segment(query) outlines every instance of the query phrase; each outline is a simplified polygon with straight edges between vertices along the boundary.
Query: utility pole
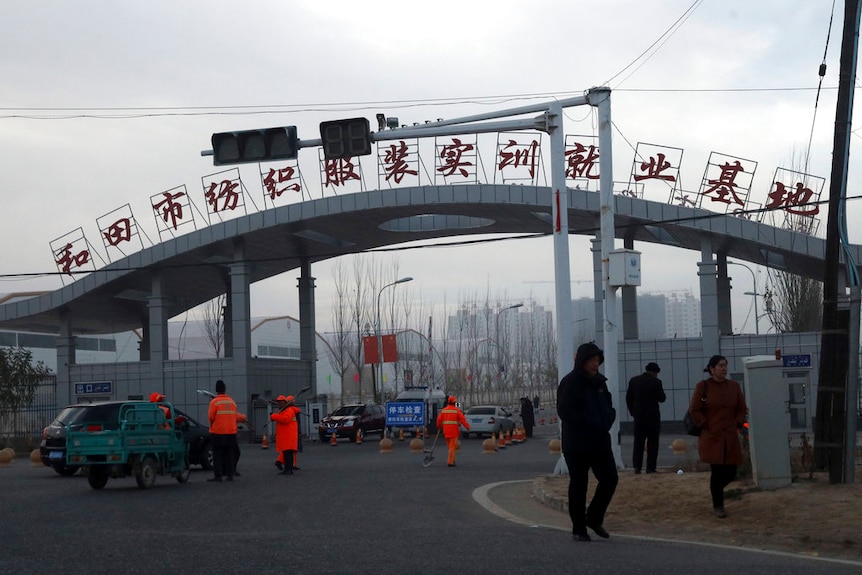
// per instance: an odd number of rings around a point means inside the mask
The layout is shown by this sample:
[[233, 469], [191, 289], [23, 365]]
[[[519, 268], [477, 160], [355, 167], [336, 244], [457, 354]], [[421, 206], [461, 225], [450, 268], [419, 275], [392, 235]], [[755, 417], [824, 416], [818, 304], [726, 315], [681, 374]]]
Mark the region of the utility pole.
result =
[[823, 286], [823, 313], [815, 430], [815, 457], [817, 468], [827, 468], [830, 483], [840, 483], [844, 481], [845, 443], [856, 438], [846, 438], [848, 366], [849, 351], [848, 340], [849, 316], [838, 309], [839, 283], [840, 227], [842, 223], [839, 215], [846, 197], [850, 131], [858, 48], [858, 38], [862, 0], [845, 0], [845, 7], [833, 147]]

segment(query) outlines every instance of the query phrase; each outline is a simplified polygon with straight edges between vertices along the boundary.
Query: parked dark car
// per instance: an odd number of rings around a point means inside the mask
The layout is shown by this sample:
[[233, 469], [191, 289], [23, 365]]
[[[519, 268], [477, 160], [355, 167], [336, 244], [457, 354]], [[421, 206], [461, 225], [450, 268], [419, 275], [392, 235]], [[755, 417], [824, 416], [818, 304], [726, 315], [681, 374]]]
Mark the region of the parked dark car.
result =
[[[52, 468], [59, 474], [65, 476], [74, 475], [80, 467], [66, 465], [66, 426], [79, 426], [84, 423], [91, 425], [97, 425], [106, 430], [118, 429], [119, 423], [119, 410], [121, 405], [130, 403], [126, 401], [106, 401], [71, 405], [62, 409], [55, 418], [43, 431], [40, 446], [40, 456], [43, 464]], [[189, 446], [189, 465], [199, 465], [208, 470], [212, 468], [212, 446], [208, 427], [202, 425], [179, 409], [173, 408], [173, 415]]]
[[323, 418], [318, 428], [319, 437], [321, 441], [329, 441], [333, 433], [338, 437], [346, 437], [355, 443], [357, 435], [357, 430], [361, 429], [363, 437], [368, 434], [379, 433], [382, 437], [385, 432], [385, 412], [382, 406], [374, 404], [353, 404], [342, 406]]

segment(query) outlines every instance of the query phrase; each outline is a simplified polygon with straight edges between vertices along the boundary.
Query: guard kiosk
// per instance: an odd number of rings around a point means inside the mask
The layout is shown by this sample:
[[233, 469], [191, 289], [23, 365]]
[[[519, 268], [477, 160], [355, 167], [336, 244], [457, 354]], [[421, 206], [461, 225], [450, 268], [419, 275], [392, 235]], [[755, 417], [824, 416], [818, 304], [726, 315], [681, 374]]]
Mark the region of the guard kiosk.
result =
[[743, 359], [745, 396], [749, 411], [749, 440], [753, 479], [757, 486], [764, 489], [773, 489], [789, 485], [792, 481], [790, 462], [789, 433], [793, 431], [806, 431], [808, 426], [807, 391], [810, 387], [810, 356], [786, 356], [779, 360], [772, 356], [751, 356]]

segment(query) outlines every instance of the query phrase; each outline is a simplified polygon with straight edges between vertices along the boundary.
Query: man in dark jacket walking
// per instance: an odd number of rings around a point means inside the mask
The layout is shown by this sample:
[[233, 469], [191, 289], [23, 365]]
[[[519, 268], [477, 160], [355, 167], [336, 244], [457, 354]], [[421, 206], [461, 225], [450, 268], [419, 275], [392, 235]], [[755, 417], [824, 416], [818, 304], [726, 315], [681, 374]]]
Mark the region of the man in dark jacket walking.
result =
[[[618, 484], [618, 476], [609, 431], [615, 420], [616, 415], [606, 383], [607, 379], [598, 372], [599, 365], [604, 361], [603, 351], [593, 343], [585, 343], [578, 348], [575, 360], [574, 369], [561, 380], [557, 394], [557, 410], [562, 423], [562, 450], [570, 475], [568, 494], [573, 538], [577, 541], [591, 541], [587, 531], [587, 526], [602, 538], [610, 536], [603, 526], [603, 519]], [[591, 469], [597, 481], [597, 487], [588, 508], [586, 502], [589, 474]]]
[[651, 362], [646, 365], [644, 374], [633, 377], [629, 382], [626, 397], [626, 401], [629, 413], [633, 416], [634, 430], [633, 463], [634, 472], [640, 475], [643, 463], [644, 446], [646, 445], [647, 453], [646, 473], [656, 473], [661, 418], [659, 404], [666, 400], [666, 395], [663, 389], [661, 380], [657, 377], [660, 370], [658, 364]]

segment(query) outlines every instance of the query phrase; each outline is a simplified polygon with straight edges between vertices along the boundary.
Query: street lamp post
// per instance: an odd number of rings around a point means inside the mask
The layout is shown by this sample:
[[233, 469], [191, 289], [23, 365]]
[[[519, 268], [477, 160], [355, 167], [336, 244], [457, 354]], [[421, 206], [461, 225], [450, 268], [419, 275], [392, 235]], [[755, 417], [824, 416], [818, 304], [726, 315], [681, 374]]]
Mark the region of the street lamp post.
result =
[[727, 261], [727, 265], [737, 265], [746, 268], [751, 273], [753, 282], [753, 292], [744, 292], [744, 295], [750, 295], [754, 297], [755, 332], [759, 336], [759, 319], [757, 297], [762, 295], [757, 292], [756, 276], [753, 270], [748, 265], [733, 261]]
[[525, 304], [522, 303], [517, 303], [501, 309], [495, 314], [495, 337], [496, 341], [498, 374], [500, 374], [500, 382], [502, 386], [502, 373], [503, 369], [500, 339], [499, 332], [499, 318], [502, 313], [508, 310], [520, 308]]
[[[381, 328], [380, 301], [382, 293], [387, 287], [394, 286], [398, 284], [405, 283], [413, 280], [413, 277], [404, 277], [381, 287], [377, 296], [376, 319], [376, 329], [378, 353], [378, 376], [377, 380], [380, 388], [382, 391], [383, 383], [382, 375], [383, 355], [382, 337]], [[378, 395], [375, 389], [375, 401], [379, 401]]]

